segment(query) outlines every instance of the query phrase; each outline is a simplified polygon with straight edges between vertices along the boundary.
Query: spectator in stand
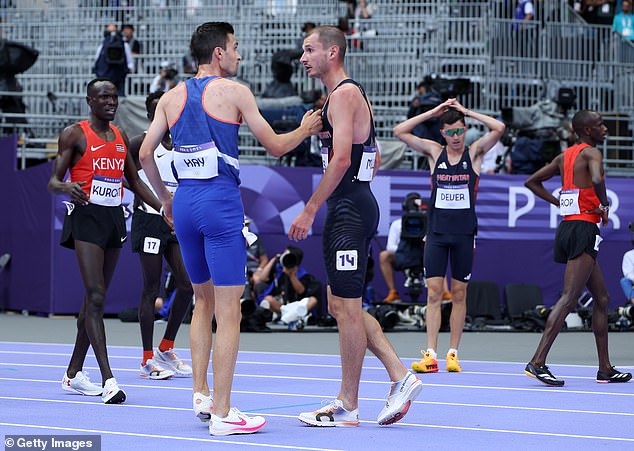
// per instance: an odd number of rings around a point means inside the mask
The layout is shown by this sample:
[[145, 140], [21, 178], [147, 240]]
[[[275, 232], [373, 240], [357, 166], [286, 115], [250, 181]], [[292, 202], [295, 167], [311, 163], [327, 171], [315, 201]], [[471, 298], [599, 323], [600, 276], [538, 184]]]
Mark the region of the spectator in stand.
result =
[[605, 25], [612, 25], [615, 12], [615, 0], [584, 0], [580, 12], [583, 18], [589, 23]]
[[522, 29], [524, 23], [530, 21], [534, 19], [534, 8], [533, 4], [531, 0], [517, 0], [514, 16], [515, 21], [513, 25], [513, 29]]
[[631, 0], [623, 0], [621, 6], [621, 12], [617, 14], [614, 18], [613, 23], [613, 31], [620, 34], [625, 38], [629, 40], [634, 40], [634, 14], [632, 14], [632, 4]]
[[160, 73], [153, 80], [150, 87], [150, 93], [159, 91], [166, 92], [168, 91], [180, 83], [180, 79], [178, 75], [178, 71], [175, 64], [168, 61], [162, 61], [160, 67]]
[[[410, 103], [407, 115], [408, 119], [423, 113], [433, 108], [442, 103], [442, 97], [432, 89], [432, 76], [427, 75], [416, 87], [416, 94]], [[414, 127], [412, 133], [419, 138], [428, 139], [440, 143], [443, 141], [440, 129], [440, 122], [438, 118], [432, 118]]]
[[134, 36], [135, 30], [133, 24], [124, 24], [121, 31], [122, 31], [124, 41], [127, 42], [130, 47], [131, 51], [133, 55], [137, 55], [141, 54], [141, 44]]

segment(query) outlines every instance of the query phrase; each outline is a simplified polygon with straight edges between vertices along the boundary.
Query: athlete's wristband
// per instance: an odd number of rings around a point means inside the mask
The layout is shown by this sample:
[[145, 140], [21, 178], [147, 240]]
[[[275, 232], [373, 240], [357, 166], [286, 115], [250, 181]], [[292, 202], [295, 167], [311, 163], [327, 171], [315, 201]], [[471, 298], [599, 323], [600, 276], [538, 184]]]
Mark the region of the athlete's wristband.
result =
[[164, 209], [162, 205], [159, 211], [159, 213], [162, 217], [164, 214]]
[[610, 208], [609, 204], [607, 205], [599, 204], [599, 210], [606, 213], [608, 212]]

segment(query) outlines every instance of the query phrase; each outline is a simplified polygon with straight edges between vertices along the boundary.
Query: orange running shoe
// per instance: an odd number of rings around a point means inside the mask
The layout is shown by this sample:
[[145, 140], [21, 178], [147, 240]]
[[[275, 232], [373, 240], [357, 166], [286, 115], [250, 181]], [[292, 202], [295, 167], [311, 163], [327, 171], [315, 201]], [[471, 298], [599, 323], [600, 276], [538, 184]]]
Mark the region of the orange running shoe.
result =
[[392, 302], [401, 300], [400, 296], [396, 290], [390, 290], [389, 294], [388, 295], [384, 300], [384, 302]]
[[422, 356], [423, 354], [423, 359], [417, 362], [413, 362], [411, 366], [412, 370], [418, 373], [434, 373], [438, 372], [438, 361], [432, 357], [431, 353], [427, 351], [421, 351]]
[[460, 367], [458, 359], [455, 353], [452, 352], [447, 354], [446, 361], [447, 365], [446, 368], [448, 372], [461, 372], [461, 367]]

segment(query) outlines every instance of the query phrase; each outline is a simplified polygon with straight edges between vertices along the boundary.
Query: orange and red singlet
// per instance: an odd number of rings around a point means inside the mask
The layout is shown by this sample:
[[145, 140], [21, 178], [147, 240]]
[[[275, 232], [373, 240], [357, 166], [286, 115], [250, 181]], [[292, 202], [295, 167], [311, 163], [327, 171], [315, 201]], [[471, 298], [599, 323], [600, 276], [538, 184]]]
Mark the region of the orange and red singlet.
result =
[[560, 213], [565, 221], [576, 220], [582, 220], [596, 224], [601, 220], [600, 215], [595, 213], [586, 213], [586, 211], [590, 211], [595, 209], [599, 206], [600, 202], [593, 188], [579, 188], [574, 183], [574, 164], [580, 152], [584, 149], [591, 146], [586, 143], [581, 143], [566, 149], [564, 155], [564, 164], [563, 185], [560, 194]]
[[120, 206], [123, 195], [122, 180], [127, 151], [125, 144], [117, 128], [112, 125], [109, 126], [115, 135], [115, 139], [109, 142], [102, 139], [92, 130], [88, 121], [79, 122], [86, 138], [86, 148], [83, 156], [70, 170], [70, 181], [75, 182], [87, 182], [82, 187], [88, 195], [90, 203], [105, 206]]

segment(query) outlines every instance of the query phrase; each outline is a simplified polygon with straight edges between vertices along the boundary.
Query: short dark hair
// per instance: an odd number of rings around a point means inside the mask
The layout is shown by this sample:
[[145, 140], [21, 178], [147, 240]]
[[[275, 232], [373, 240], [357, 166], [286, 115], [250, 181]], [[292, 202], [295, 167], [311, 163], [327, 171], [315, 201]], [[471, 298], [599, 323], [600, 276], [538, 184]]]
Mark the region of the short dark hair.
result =
[[295, 246], [290, 245], [286, 247], [288, 251], [297, 258], [297, 262], [296, 266], [300, 266], [301, 263], [304, 255], [303, 250]]
[[440, 121], [441, 127], [445, 124], [452, 124], [456, 122], [460, 121], [465, 125], [465, 118], [464, 114], [453, 108], [449, 108], [448, 110], [443, 113], [440, 117]]
[[116, 87], [113, 82], [109, 79], [101, 77], [91, 80], [88, 84], [86, 90], [87, 95], [91, 96], [91, 91], [96, 84], [101, 82], [105, 82], [110, 83], [113, 87], [117, 88]]
[[164, 93], [164, 91], [159, 90], [149, 94], [146, 98], [145, 104], [146, 108], [146, 110], [149, 114], [150, 108], [151, 106], [154, 101], [158, 101], [162, 96]]
[[317, 34], [320, 42], [325, 49], [326, 49], [334, 45], [339, 48], [339, 60], [343, 63], [347, 47], [345, 35], [340, 29], [332, 26], [320, 26], [313, 29], [308, 33], [307, 37], [313, 34]]
[[190, 50], [193, 57], [199, 64], [207, 64], [211, 62], [212, 55], [215, 48], [219, 47], [225, 50], [229, 34], [234, 34], [234, 29], [232, 25], [226, 22], [206, 22], [197, 27], [191, 38], [190, 45]]
[[598, 115], [600, 114], [592, 110], [579, 110], [574, 116], [572, 120], [572, 126], [575, 133], [579, 136], [583, 136], [583, 129], [589, 125], [591, 121], [595, 119]]
[[130, 28], [133, 32], [135, 30], [133, 25], [128, 23], [129, 24], [123, 24], [121, 28], [122, 30], [126, 28]]

